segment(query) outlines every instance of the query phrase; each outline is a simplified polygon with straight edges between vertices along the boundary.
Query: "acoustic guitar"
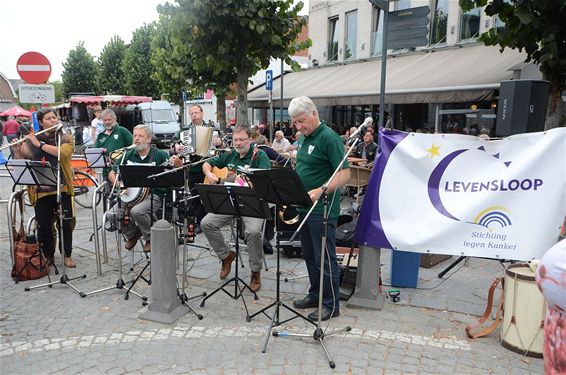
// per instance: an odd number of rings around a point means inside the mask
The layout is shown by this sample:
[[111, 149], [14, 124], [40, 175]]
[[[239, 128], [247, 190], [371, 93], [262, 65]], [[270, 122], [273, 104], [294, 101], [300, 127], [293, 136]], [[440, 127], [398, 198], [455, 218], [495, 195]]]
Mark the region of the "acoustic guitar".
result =
[[215, 166], [214, 165], [211, 171], [218, 179], [218, 182], [214, 182], [210, 180], [206, 175], [203, 182], [205, 184], [220, 184], [228, 179], [229, 173], [230, 175], [229, 170], [227, 167], [223, 168], [219, 168]]

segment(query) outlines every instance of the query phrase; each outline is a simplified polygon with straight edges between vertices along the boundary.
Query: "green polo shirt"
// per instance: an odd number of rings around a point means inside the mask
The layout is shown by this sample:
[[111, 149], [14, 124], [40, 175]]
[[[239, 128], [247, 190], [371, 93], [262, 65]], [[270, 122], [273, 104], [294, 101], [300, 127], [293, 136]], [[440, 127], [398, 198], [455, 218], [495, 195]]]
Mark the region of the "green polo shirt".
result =
[[255, 147], [256, 146], [252, 144], [247, 154], [241, 159], [238, 152], [233, 149], [229, 152], [226, 152], [208, 161], [210, 165], [220, 168], [228, 167], [230, 169], [235, 170], [239, 167], [246, 167], [258, 169], [271, 169], [271, 163], [265, 152], [258, 149], [253, 161], [252, 158]]
[[[151, 165], [155, 165], [158, 166], [163, 164], [169, 159], [169, 155], [166, 151], [151, 147], [150, 151], [146, 157], [142, 159], [136, 149], [128, 150], [124, 158], [124, 162], [121, 164], [150, 164], [150, 160], [152, 160]], [[172, 189], [160, 188], [155, 188], [154, 193], [162, 198], [167, 195], [167, 193]], [[112, 168], [116, 174], [118, 168], [116, 164]]]
[[[307, 137], [301, 136], [299, 148], [297, 152], [296, 165], [296, 171], [307, 191], [320, 187], [327, 182], [341, 161], [344, 155], [344, 146], [342, 141], [338, 135], [322, 121], [317, 129]], [[331, 204], [329, 218], [338, 218], [340, 211], [340, 188], [327, 196]], [[320, 201], [317, 205], [313, 213], [322, 214], [324, 208]], [[343, 163], [343, 168], [348, 168], [349, 164], [347, 160]], [[299, 212], [305, 213], [308, 210], [298, 209]]]
[[[116, 125], [110, 134], [105, 134], [104, 131], [98, 134], [94, 146], [96, 148], [106, 148], [106, 155], [109, 156], [112, 151], [125, 147], [130, 146], [133, 142], [133, 136], [131, 132], [127, 129], [118, 125]], [[106, 178], [110, 170], [109, 168], [104, 168], [103, 173], [103, 177]]]

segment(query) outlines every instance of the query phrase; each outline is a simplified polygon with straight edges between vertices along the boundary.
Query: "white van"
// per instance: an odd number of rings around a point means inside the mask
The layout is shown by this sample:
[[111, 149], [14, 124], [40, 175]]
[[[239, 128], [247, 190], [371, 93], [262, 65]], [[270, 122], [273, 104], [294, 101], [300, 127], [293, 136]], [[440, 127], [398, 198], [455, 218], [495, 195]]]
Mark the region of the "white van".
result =
[[170, 103], [166, 101], [154, 101], [152, 102], [141, 103], [137, 105], [141, 115], [141, 122], [149, 126], [153, 133], [158, 145], [162, 147], [170, 147], [174, 139], [175, 134], [181, 129], [176, 115]]

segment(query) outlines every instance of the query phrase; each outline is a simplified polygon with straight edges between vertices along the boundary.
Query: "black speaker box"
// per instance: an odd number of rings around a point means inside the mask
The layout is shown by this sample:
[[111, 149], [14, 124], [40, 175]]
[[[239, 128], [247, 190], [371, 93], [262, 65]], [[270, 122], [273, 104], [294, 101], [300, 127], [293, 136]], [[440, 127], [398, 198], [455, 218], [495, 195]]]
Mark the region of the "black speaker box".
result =
[[509, 80], [501, 82], [499, 97], [497, 116], [496, 133], [497, 137], [504, 137], [515, 134], [543, 131], [545, 121], [547, 104], [550, 91], [550, 82], [541, 80]]

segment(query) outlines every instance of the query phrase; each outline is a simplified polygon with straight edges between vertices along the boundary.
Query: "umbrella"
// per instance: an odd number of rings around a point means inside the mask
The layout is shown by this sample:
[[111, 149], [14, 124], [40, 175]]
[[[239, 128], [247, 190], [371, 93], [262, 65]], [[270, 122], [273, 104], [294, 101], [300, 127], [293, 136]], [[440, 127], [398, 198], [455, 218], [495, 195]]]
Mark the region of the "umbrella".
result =
[[33, 113], [24, 109], [19, 106], [15, 106], [3, 112], [0, 112], [0, 116], [4, 116], [27, 117], [31, 117], [32, 114]]

